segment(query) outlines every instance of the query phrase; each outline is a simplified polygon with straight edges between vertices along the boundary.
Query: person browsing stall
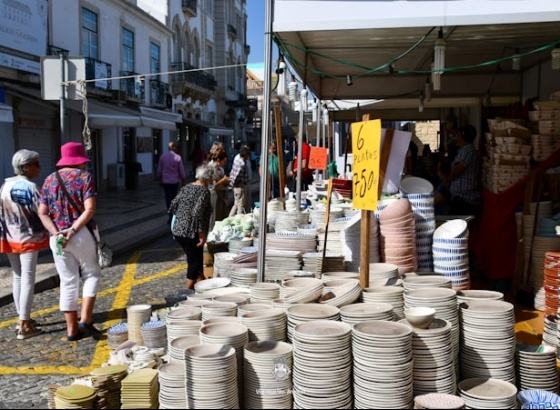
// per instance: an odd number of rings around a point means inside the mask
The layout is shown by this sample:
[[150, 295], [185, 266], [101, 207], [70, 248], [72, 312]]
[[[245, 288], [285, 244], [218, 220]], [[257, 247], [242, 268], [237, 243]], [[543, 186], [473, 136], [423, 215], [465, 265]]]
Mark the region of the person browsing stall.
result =
[[186, 181], [186, 176], [181, 156], [177, 153], [178, 149], [177, 144], [173, 141], [168, 144], [168, 152], [160, 157], [157, 170], [157, 177], [160, 184], [163, 187], [166, 205], [166, 210], [168, 210], [172, 199], [176, 196], [181, 184], [181, 185], [185, 185]]
[[230, 174], [230, 186], [233, 190], [234, 196], [234, 203], [229, 215], [231, 217], [237, 214], [244, 214], [245, 208], [245, 201], [246, 189], [249, 183], [249, 177], [246, 162], [249, 158], [250, 152], [248, 147], [244, 146], [240, 148], [239, 154], [235, 157]]

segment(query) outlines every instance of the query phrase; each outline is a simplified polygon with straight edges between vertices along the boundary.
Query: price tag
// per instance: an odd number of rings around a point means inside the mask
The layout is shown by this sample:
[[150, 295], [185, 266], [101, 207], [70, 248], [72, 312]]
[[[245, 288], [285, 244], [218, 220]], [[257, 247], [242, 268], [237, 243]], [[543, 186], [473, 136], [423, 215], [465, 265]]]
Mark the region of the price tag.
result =
[[377, 207], [379, 178], [380, 156], [381, 126], [381, 120], [368, 121], [352, 123], [352, 138], [353, 172], [352, 184], [353, 196], [353, 207], [358, 209], [375, 211]]
[[328, 161], [328, 149], [323, 147], [310, 147], [310, 155], [309, 159], [308, 168], [322, 170], [326, 169]]

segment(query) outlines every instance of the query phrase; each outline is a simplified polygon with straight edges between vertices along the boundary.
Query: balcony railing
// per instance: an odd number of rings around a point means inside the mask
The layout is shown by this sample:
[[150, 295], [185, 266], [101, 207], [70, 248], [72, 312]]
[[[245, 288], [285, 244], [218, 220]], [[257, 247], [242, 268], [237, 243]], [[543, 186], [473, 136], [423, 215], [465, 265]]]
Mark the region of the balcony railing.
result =
[[183, 12], [187, 14], [192, 17], [196, 17], [197, 15], [197, 0], [182, 0], [182, 4]]
[[85, 57], [86, 80], [90, 80], [101, 79], [94, 82], [88, 82], [87, 86], [97, 90], [106, 91], [112, 91], [112, 82], [109, 80], [104, 80], [112, 77], [112, 73], [111, 64], [106, 63], [102, 61], [89, 57]]
[[127, 99], [134, 100], [140, 102], [144, 101], [144, 82], [142, 78], [136, 77], [138, 73], [127, 71], [121, 71], [120, 74], [121, 77], [136, 76], [131, 78], [120, 78], [120, 89], [126, 91]]
[[167, 96], [169, 93], [169, 86], [168, 84], [156, 79], [152, 79], [150, 82], [150, 104], [155, 105], [165, 105]]
[[49, 44], [48, 46], [48, 50], [47, 51], [48, 55], [53, 55], [61, 56], [59, 55], [68, 56], [69, 52], [70, 51], [59, 47], [54, 46]]
[[171, 62], [171, 72], [182, 71], [188, 71], [186, 72], [182, 72], [174, 73], [170, 75], [172, 82], [186, 83], [187, 86], [192, 85], [201, 88], [210, 92], [214, 92], [217, 83], [214, 76], [203, 71], [189, 71], [197, 68], [187, 63], [177, 62]]
[[227, 27], [227, 32], [229, 37], [233, 40], [237, 37], [237, 31], [235, 27], [231, 24], [228, 24]]

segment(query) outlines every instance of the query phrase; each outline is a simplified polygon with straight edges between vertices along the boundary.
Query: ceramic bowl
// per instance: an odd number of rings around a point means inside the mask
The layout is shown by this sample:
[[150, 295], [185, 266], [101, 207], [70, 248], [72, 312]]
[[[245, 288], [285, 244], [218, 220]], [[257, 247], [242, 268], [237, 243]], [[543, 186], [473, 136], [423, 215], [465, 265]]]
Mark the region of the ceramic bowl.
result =
[[436, 311], [434, 308], [426, 307], [412, 307], [408, 308], [405, 308], [404, 313], [406, 319], [409, 324], [416, 328], [427, 329], [430, 325], [435, 317]]

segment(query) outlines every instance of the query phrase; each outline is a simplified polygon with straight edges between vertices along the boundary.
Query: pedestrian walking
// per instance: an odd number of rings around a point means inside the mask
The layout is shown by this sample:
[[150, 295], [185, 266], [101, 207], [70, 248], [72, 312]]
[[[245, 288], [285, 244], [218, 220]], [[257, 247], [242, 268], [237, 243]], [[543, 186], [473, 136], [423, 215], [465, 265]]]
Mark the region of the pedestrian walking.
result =
[[210, 222], [210, 230], [212, 230], [216, 221], [222, 221], [228, 214], [227, 209], [229, 204], [228, 197], [228, 186], [230, 179], [225, 173], [224, 168], [228, 162], [228, 157], [225, 151], [219, 151], [209, 163], [209, 165], [214, 166], [215, 173], [214, 176], [214, 182], [210, 185], [211, 201], [213, 210]]
[[166, 205], [166, 210], [168, 210], [172, 200], [176, 196], [181, 184], [181, 185], [185, 185], [186, 181], [186, 176], [181, 156], [177, 153], [178, 149], [177, 144], [173, 141], [168, 144], [168, 152], [160, 157], [158, 164], [157, 175], [158, 181], [163, 188]]
[[170, 215], [175, 215], [175, 220], [172, 226], [172, 233], [174, 238], [182, 247], [185, 253], [188, 266], [186, 285], [187, 289], [193, 289], [197, 279], [204, 279], [203, 253], [209, 229], [209, 224], [212, 211], [210, 190], [208, 188], [214, 179], [215, 167], [205, 163], [197, 168], [195, 175], [195, 181], [182, 187], [178, 194], [173, 200], [170, 207]]
[[42, 224], [38, 214], [39, 194], [36, 184], [30, 181], [39, 175], [40, 171], [39, 153], [22, 148], [12, 156], [12, 164], [15, 176], [6, 178], [0, 190], [0, 253], [6, 253], [13, 273], [13, 292], [14, 302], [19, 319], [17, 327], [17, 339], [24, 340], [43, 332], [30, 317], [34, 294], [37, 261], [39, 251], [49, 247], [49, 238], [48, 233]]
[[[270, 199], [278, 198], [280, 195], [279, 163], [277, 152], [277, 147], [276, 143], [272, 142], [269, 146], [268, 151], [268, 173], [265, 173], [268, 179], [270, 188]], [[261, 164], [259, 164], [259, 176], [263, 177], [262, 166], [262, 157], [261, 160]]]
[[[60, 279], [60, 310], [64, 313], [67, 329], [67, 341], [76, 341], [90, 335], [99, 340], [101, 333], [93, 324], [93, 311], [100, 279], [101, 269], [98, 262], [96, 240], [86, 225], [91, 223], [96, 210], [96, 193], [91, 172], [84, 170], [85, 164], [89, 162], [83, 143], [69, 142], [61, 146], [61, 157], [56, 166], [60, 168], [48, 176], [45, 180], [40, 193], [39, 215], [44, 226], [50, 234], [50, 245], [56, 269]], [[80, 277], [83, 283], [80, 322], [77, 315], [80, 283]]]
[[235, 157], [230, 175], [230, 186], [233, 190], [234, 196], [234, 203], [229, 215], [231, 217], [237, 214], [244, 214], [245, 212], [246, 194], [249, 183], [249, 176], [247, 162], [249, 158], [250, 152], [248, 147], [244, 146], [240, 148], [239, 154]]

